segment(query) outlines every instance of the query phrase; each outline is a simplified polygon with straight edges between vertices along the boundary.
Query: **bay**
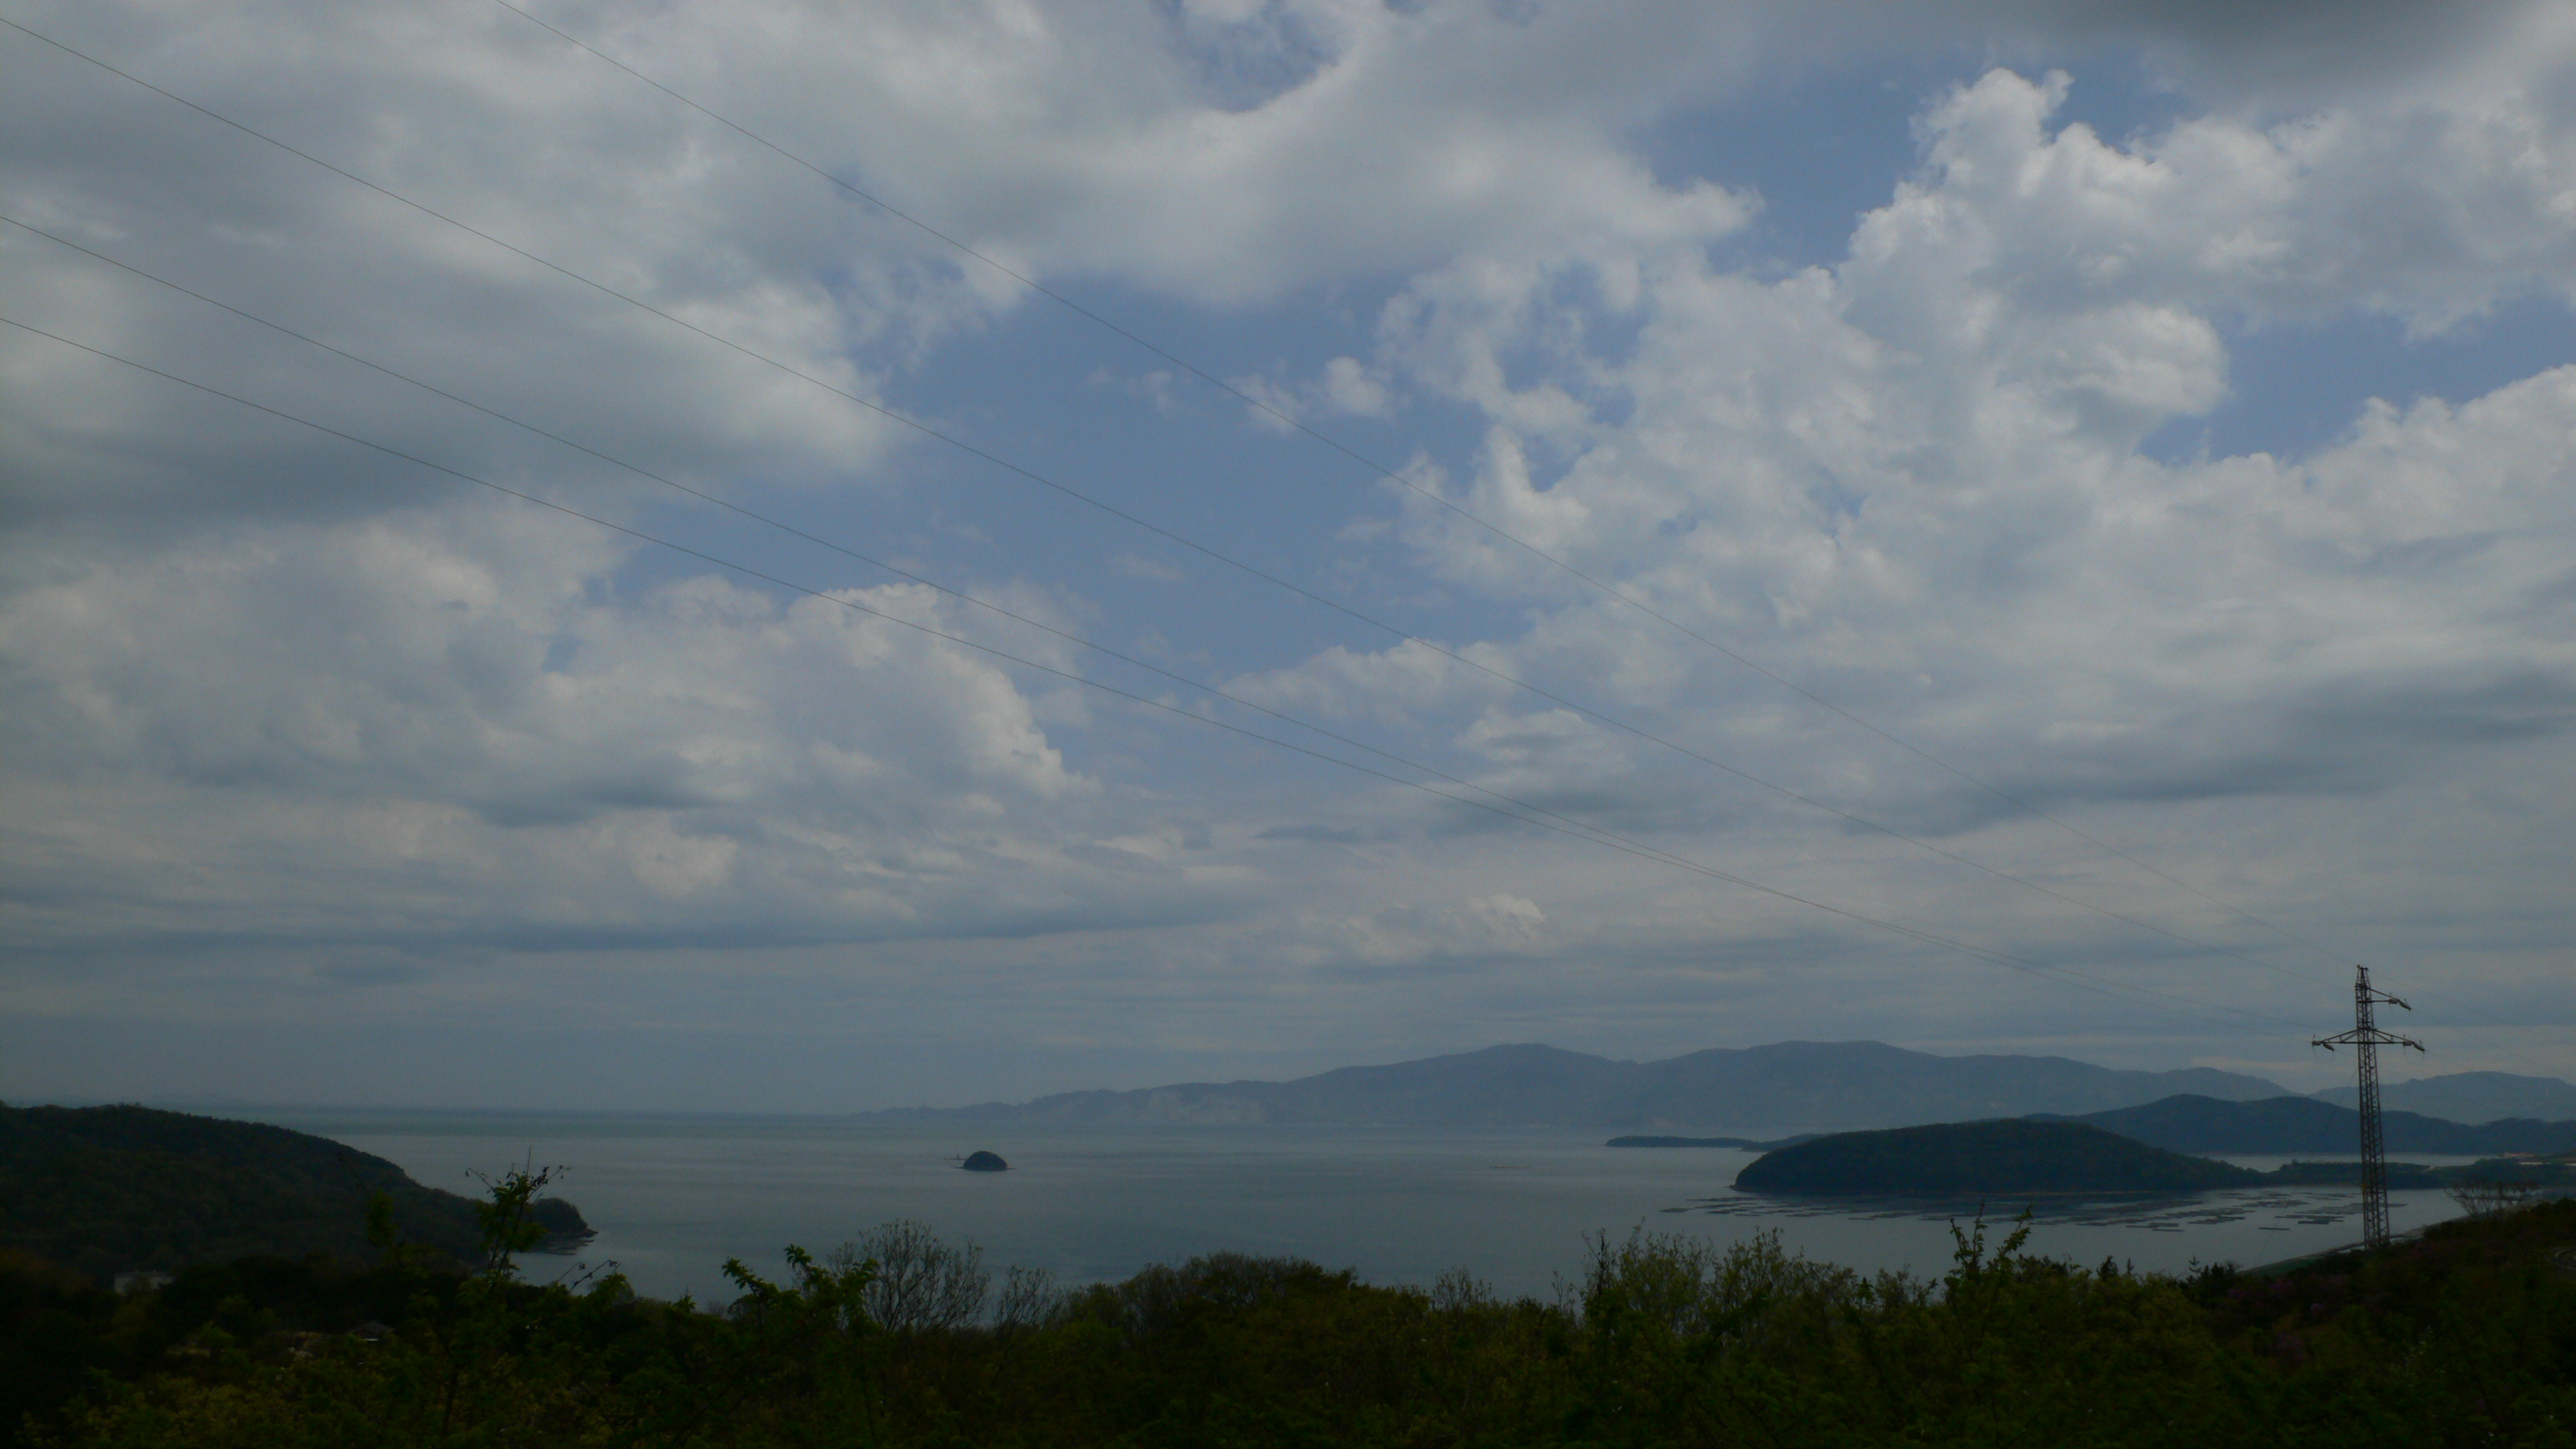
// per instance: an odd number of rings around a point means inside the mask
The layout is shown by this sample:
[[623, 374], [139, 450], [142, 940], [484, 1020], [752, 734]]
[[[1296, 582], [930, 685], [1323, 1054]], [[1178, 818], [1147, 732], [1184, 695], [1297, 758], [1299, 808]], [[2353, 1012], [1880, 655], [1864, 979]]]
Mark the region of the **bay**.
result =
[[[1735, 1150], [1607, 1148], [1606, 1133], [1248, 1127], [1026, 1127], [853, 1118], [269, 1110], [236, 1114], [329, 1137], [395, 1162], [424, 1184], [475, 1194], [474, 1177], [525, 1162], [564, 1168], [559, 1187], [599, 1231], [580, 1262], [614, 1261], [647, 1296], [727, 1300], [726, 1258], [775, 1276], [788, 1243], [823, 1251], [891, 1219], [921, 1220], [946, 1239], [979, 1244], [987, 1267], [1040, 1267], [1066, 1285], [1119, 1280], [1146, 1266], [1218, 1251], [1300, 1256], [1381, 1284], [1423, 1284], [1461, 1267], [1506, 1295], [1548, 1296], [1582, 1270], [1588, 1235], [1642, 1230], [1730, 1242], [1775, 1229], [1792, 1249], [1855, 1269], [1938, 1275], [1952, 1260], [1951, 1221], [1975, 1214], [1976, 1203], [1803, 1203], [1735, 1194], [1727, 1185], [1754, 1153]], [[2028, 1251], [2093, 1264], [2110, 1257], [2144, 1271], [2185, 1272], [2195, 1263], [2261, 1264], [2338, 1247], [2358, 1238], [2358, 1195], [2348, 1188], [2245, 1189], [2184, 1198], [2049, 1206], [2035, 1218]], [[2392, 1223], [2401, 1232], [2457, 1213], [2443, 1192], [2393, 1192]], [[965, 1173], [956, 1161], [977, 1148], [1000, 1152], [1012, 1171]], [[1987, 1203], [1995, 1240], [2022, 1203]], [[540, 1255], [529, 1276], [549, 1279], [574, 1265]], [[2266, 1168], [2282, 1158], [2230, 1158]]]

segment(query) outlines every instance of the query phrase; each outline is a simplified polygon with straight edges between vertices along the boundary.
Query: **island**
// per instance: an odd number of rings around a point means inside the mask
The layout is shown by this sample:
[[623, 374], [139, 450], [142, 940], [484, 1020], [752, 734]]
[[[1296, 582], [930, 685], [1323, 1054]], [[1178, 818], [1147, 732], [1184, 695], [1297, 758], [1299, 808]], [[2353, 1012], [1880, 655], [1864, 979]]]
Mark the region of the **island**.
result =
[[2263, 1184], [2266, 1175], [2208, 1159], [2177, 1154], [2077, 1122], [2003, 1119], [1827, 1135], [1770, 1152], [1745, 1167], [1734, 1180], [1737, 1190], [1771, 1194], [1959, 1197], [1972, 1195], [2053, 1196], [2084, 1194], [2164, 1194]]
[[1000, 1172], [1008, 1170], [1008, 1163], [999, 1155], [988, 1150], [978, 1150], [965, 1157], [960, 1164], [964, 1170], [978, 1172]]

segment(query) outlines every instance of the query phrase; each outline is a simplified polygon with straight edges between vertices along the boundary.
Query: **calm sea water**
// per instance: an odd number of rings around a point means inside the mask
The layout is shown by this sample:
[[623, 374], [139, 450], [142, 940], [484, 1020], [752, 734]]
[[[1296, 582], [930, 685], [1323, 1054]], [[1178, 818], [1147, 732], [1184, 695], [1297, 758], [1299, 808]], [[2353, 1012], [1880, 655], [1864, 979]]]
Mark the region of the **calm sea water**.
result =
[[[826, 1250], [881, 1222], [907, 1217], [984, 1248], [986, 1265], [1046, 1268], [1067, 1284], [1119, 1279], [1146, 1265], [1221, 1250], [1302, 1256], [1377, 1283], [1424, 1283], [1462, 1266], [1503, 1293], [1545, 1296], [1580, 1269], [1588, 1234], [1643, 1229], [1730, 1242], [1770, 1228], [1807, 1255], [1856, 1268], [1940, 1272], [1950, 1260], [1949, 1214], [1974, 1204], [1802, 1206], [1735, 1194], [1726, 1185], [1753, 1154], [1723, 1149], [1612, 1149], [1601, 1132], [1154, 1128], [1036, 1129], [819, 1119], [282, 1112], [241, 1114], [330, 1137], [397, 1163], [423, 1183], [473, 1194], [472, 1171], [495, 1172], [526, 1159], [567, 1168], [560, 1187], [600, 1232], [581, 1260], [613, 1259], [646, 1295], [728, 1299], [720, 1265], [730, 1256], [774, 1274], [784, 1244]], [[2358, 1197], [2347, 1189], [2292, 1189], [2052, 1210], [2037, 1221], [2030, 1250], [2089, 1263], [2117, 1257], [2143, 1270], [2182, 1271], [2195, 1261], [2259, 1264], [2339, 1246], [2358, 1238]], [[2455, 1214], [2443, 1193], [2392, 1193], [2392, 1224], [2402, 1230]], [[968, 1174], [954, 1160], [977, 1148], [1000, 1152], [1013, 1171]], [[550, 1277], [568, 1264], [539, 1256], [531, 1276]], [[2238, 1158], [2268, 1168], [2281, 1158]]]

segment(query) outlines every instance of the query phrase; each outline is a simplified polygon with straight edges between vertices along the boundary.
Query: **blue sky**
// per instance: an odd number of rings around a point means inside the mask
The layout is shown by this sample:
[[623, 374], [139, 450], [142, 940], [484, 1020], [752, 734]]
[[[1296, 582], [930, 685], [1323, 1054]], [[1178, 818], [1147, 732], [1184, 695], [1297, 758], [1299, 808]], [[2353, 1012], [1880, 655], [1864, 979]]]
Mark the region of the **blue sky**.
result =
[[[628, 528], [623, 535], [10, 328], [0, 438], [2, 1096], [837, 1110], [1313, 1069], [1529, 1039], [1632, 1058], [1801, 1036], [2232, 1068], [2324, 1086], [2352, 959], [2417, 997], [2430, 1070], [2574, 1071], [2564, 858], [2576, 706], [2576, 27], [2546, 4], [2435, 24], [2410, 7], [1640, 6], [541, 4], [535, 14], [1154, 344], [1157, 356], [494, 6], [169, 3], [12, 11], [22, 25], [669, 315], [648, 313], [11, 30], [2, 211], [19, 222], [579, 444], [580, 453], [11, 226], [0, 239], [0, 316]], [[802, 540], [640, 478], [599, 453], [796, 527]]]

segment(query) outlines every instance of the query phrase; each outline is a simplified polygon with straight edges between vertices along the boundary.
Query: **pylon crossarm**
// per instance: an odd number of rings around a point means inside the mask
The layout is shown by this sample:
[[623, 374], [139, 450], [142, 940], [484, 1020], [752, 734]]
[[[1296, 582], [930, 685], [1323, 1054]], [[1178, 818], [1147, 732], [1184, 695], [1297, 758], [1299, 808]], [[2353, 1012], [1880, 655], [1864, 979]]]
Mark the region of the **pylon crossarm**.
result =
[[2330, 1050], [2339, 1045], [2392, 1046], [2412, 1047], [2420, 1052], [2425, 1050], [2420, 1044], [2408, 1038], [2373, 1028], [2366, 1031], [2358, 1029], [2327, 1038], [2312, 1039], [2312, 1046], [2320, 1046]]

